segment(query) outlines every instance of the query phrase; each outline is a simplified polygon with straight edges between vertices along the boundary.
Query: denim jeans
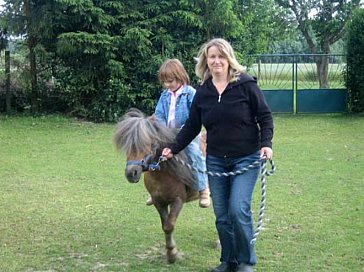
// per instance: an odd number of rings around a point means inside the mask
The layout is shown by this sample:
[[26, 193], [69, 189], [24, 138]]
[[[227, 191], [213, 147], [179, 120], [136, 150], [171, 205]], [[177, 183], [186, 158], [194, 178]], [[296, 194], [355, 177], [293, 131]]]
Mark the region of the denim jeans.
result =
[[185, 149], [186, 154], [193, 169], [198, 169], [202, 171], [194, 171], [192, 172], [196, 181], [197, 181], [196, 185], [194, 189], [198, 191], [201, 191], [207, 188], [208, 188], [208, 179], [207, 175], [202, 172], [206, 170], [206, 160], [202, 153], [200, 149], [200, 136], [197, 136]]
[[[254, 236], [253, 221], [251, 211], [251, 204], [253, 191], [260, 171], [260, 166], [255, 167], [242, 174], [226, 177], [209, 176], [209, 183], [214, 211], [216, 218], [215, 222], [222, 248], [220, 261], [230, 263], [234, 265], [242, 263], [253, 265], [256, 263], [256, 257], [254, 247], [250, 242]], [[219, 173], [239, 170], [260, 159], [260, 155], [258, 151], [257, 153], [242, 157], [226, 158], [207, 155], [207, 167], [208, 171]]]

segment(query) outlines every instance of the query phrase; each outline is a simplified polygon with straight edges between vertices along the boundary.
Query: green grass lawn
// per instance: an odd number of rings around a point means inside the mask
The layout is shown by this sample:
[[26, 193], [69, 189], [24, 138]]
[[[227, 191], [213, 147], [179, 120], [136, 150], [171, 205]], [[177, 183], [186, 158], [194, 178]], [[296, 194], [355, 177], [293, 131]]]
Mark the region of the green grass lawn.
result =
[[[123, 155], [117, 153], [112, 142], [114, 124], [94, 124], [56, 116], [38, 117], [0, 117], [0, 271], [206, 271], [219, 263], [219, 252], [212, 247], [216, 238], [212, 208], [200, 209], [197, 202], [186, 204], [177, 223], [175, 239], [184, 256], [182, 260], [173, 265], [168, 265], [163, 257], [164, 247], [164, 237], [156, 209], [144, 205], [148, 195], [142, 183], [130, 185], [123, 176], [125, 161]], [[256, 251], [258, 258], [257, 271], [364, 271], [364, 199], [363, 195], [364, 179], [364, 117], [347, 115], [275, 115], [274, 159], [277, 169], [275, 175], [268, 178], [266, 210], [263, 229], [256, 243]], [[257, 218], [260, 198], [259, 185], [257, 185], [254, 200], [254, 212]]]

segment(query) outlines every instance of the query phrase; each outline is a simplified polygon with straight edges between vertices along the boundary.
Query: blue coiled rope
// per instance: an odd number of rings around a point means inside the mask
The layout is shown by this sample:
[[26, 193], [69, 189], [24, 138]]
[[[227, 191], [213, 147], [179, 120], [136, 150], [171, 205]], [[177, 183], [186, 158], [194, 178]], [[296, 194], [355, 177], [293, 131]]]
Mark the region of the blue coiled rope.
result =
[[[263, 225], [263, 220], [265, 208], [266, 196], [266, 177], [273, 175], [276, 169], [273, 159], [268, 160], [271, 166], [271, 170], [267, 171], [267, 160], [266, 156], [261, 157], [260, 159], [243, 168], [236, 171], [219, 173], [203, 170], [197, 169], [192, 166], [188, 163], [184, 161], [177, 156], [174, 156], [175, 160], [187, 167], [192, 171], [195, 171], [207, 174], [207, 175], [220, 177], [223, 176], [230, 176], [239, 175], [259, 166], [261, 167], [260, 176], [261, 174], [261, 195], [260, 208], [258, 218], [258, 222], [252, 239], [250, 243], [254, 245], [259, 235]], [[157, 165], [162, 162], [168, 159], [162, 156], [158, 159]]]

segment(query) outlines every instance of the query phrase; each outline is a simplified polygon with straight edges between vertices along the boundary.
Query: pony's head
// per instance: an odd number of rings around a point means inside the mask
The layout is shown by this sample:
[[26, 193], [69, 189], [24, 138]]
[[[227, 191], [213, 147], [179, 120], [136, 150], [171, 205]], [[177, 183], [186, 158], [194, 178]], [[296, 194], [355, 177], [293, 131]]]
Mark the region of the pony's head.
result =
[[[150, 166], [158, 162], [163, 148], [174, 141], [178, 130], [168, 128], [156, 121], [154, 117], [148, 117], [138, 109], [132, 108], [125, 113], [117, 125], [114, 136], [114, 140], [117, 148], [126, 155], [127, 161], [125, 169], [125, 175], [128, 181], [132, 183], [138, 183], [143, 172], [150, 170]], [[191, 169], [177, 162], [177, 160], [172, 159], [160, 164], [160, 171], [170, 176], [177, 178], [187, 185], [194, 186], [195, 180], [192, 174]], [[182, 160], [187, 161], [188, 159], [184, 151], [181, 151], [177, 156]]]
[[175, 136], [175, 132], [166, 128], [161, 124], [150, 117], [148, 117], [138, 109], [132, 108], [124, 114], [117, 126], [114, 136], [114, 140], [117, 148], [125, 154], [128, 162], [127, 162], [125, 170], [125, 175], [128, 181], [132, 183], [138, 182], [143, 172], [148, 170], [149, 164], [157, 161], [161, 153], [161, 148], [165, 147], [167, 143], [172, 141]]

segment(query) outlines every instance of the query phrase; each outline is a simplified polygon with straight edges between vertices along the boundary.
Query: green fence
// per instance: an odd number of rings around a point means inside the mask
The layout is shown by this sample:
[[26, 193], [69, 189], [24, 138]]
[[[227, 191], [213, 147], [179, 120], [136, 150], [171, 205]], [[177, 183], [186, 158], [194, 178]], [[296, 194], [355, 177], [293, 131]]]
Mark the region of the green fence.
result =
[[[270, 106], [273, 112], [284, 113], [323, 113], [346, 112], [348, 108], [347, 99], [347, 91], [345, 81], [345, 76], [346, 60], [345, 55], [339, 54], [286, 54], [282, 55], [278, 54], [265, 54], [255, 56], [252, 64], [248, 70], [251, 75], [257, 77], [259, 85], [263, 91]], [[327, 66], [317, 66], [322, 62], [326, 62]], [[322, 71], [319, 77], [318, 69]]]

